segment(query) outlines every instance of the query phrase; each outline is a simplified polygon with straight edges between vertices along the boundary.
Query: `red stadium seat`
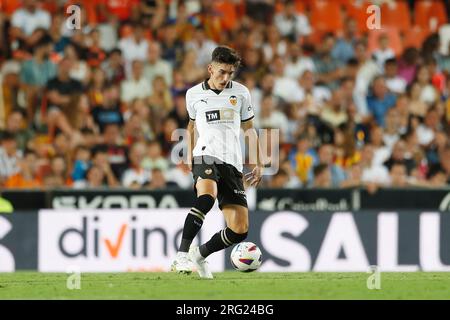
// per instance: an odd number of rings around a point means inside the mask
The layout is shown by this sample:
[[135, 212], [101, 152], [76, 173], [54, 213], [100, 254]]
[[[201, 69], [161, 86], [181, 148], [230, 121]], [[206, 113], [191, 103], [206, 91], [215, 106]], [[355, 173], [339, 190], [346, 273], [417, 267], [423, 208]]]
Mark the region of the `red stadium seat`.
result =
[[344, 5], [344, 7], [348, 16], [354, 18], [357, 24], [357, 28], [359, 33], [364, 33], [368, 31], [369, 31], [367, 27], [367, 19], [369, 16], [368, 12], [367, 14], [367, 9], [371, 4], [367, 1], [366, 1], [362, 3], [356, 3], [352, 1]]
[[391, 3], [391, 4], [384, 3], [381, 7], [381, 25], [388, 27], [396, 27], [401, 33], [406, 33], [410, 30], [411, 26], [411, 19], [408, 4], [406, 0], [402, 0]]
[[341, 7], [339, 3], [332, 1], [320, 0], [316, 0], [311, 5], [311, 11], [310, 22], [315, 33], [316, 32], [331, 32], [338, 33], [342, 31], [343, 27], [343, 21], [341, 11]]
[[431, 31], [436, 31], [442, 25], [447, 23], [448, 19], [446, 12], [445, 7], [443, 2], [439, 0], [417, 0], [415, 3], [415, 24], [418, 25], [424, 29], [427, 29]]
[[410, 47], [421, 48], [423, 42], [427, 36], [428, 36], [429, 32], [428, 30], [416, 25], [414, 25], [408, 32], [404, 34], [403, 43], [403, 47], [405, 48]]

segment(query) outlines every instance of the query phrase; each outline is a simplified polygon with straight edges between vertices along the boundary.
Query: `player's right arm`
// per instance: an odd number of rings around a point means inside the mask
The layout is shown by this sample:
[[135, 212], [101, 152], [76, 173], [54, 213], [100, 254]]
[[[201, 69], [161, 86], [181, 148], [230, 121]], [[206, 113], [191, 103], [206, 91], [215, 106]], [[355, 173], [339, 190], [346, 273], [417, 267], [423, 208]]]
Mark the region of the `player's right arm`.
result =
[[192, 170], [193, 150], [195, 146], [195, 128], [196, 110], [194, 105], [194, 101], [191, 96], [191, 90], [188, 90], [186, 94], [186, 107], [188, 112], [189, 118], [189, 122], [187, 128], [188, 135], [187, 140], [187, 148], [188, 146], [187, 155], [187, 162], [190, 169]]
[[194, 150], [195, 142], [195, 121], [194, 121], [190, 119], [187, 128], [188, 135], [187, 148], [188, 146], [187, 155], [187, 162], [190, 169], [192, 170], [193, 148]]

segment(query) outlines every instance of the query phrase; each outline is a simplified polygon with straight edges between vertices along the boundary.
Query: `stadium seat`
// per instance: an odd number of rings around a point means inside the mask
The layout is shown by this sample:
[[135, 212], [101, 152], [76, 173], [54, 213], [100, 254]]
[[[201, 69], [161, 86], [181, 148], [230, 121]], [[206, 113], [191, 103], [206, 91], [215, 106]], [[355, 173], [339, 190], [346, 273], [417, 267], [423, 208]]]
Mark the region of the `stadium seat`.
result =
[[336, 34], [342, 31], [343, 27], [343, 21], [341, 12], [341, 8], [339, 3], [330, 1], [323, 0], [314, 1], [311, 5], [311, 11], [310, 22], [314, 31], [321, 32], [333, 32]]
[[396, 56], [399, 56], [402, 52], [403, 48], [398, 28], [392, 27], [383, 27], [385, 28], [370, 30], [368, 33], [368, 48], [369, 52], [372, 52], [378, 48], [378, 39], [381, 34], [387, 34], [389, 39], [389, 47], [392, 48]]
[[419, 0], [415, 2], [415, 8], [414, 6], [415, 14], [414, 13], [415, 20], [415, 24], [420, 26], [425, 29], [432, 31], [437, 31], [440, 26], [448, 22], [448, 18], [446, 13], [446, 9], [443, 2], [439, 0]]
[[16, 10], [21, 7], [21, 1], [19, 0], [0, 0], [0, 12], [2, 12], [6, 13], [7, 16], [11, 16], [15, 10]]
[[231, 30], [235, 28], [237, 24], [237, 18], [236, 7], [232, 2], [228, 1], [220, 0], [222, 1], [215, 1], [214, 4], [215, 9], [221, 14], [221, 25], [224, 29], [229, 30]]
[[356, 3], [353, 1], [351, 1], [346, 4], [344, 4], [344, 6], [347, 16], [351, 17], [355, 20], [357, 24], [357, 28], [359, 33], [364, 33], [368, 31], [366, 23], [369, 16], [369, 14], [367, 14], [367, 8], [371, 5], [367, 0], [363, 3]]
[[406, 0], [401, 0], [393, 2], [392, 4], [384, 3], [381, 7], [381, 25], [388, 27], [396, 27], [401, 33], [406, 33], [410, 30], [411, 26], [411, 19], [408, 4]]
[[429, 32], [428, 30], [416, 25], [412, 26], [409, 31], [404, 34], [403, 39], [403, 47], [405, 48], [410, 47], [421, 48], [423, 42], [427, 36], [428, 36]]

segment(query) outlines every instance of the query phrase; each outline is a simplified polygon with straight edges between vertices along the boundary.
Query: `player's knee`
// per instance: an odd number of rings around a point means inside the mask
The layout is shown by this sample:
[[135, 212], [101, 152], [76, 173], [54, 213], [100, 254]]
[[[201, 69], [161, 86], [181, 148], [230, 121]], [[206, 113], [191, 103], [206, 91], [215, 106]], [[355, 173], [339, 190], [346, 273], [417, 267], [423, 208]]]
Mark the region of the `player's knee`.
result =
[[236, 228], [233, 230], [229, 228], [226, 229], [226, 234], [228, 239], [233, 243], [239, 243], [243, 241], [247, 238], [248, 232], [248, 227], [243, 226], [239, 228]]
[[212, 208], [214, 204], [215, 200], [215, 198], [209, 194], [204, 194], [197, 197], [193, 207], [199, 211], [204, 215], [206, 215]]

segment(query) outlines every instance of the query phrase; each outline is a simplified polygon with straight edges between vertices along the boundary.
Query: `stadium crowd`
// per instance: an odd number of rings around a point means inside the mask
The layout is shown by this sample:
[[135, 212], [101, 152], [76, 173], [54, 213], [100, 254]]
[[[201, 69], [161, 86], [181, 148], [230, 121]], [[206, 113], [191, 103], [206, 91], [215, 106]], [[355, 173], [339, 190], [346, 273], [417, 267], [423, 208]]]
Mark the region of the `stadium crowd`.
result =
[[[345, 0], [327, 1], [230, 0], [226, 1], [194, 0], [179, 1], [173, 0], [72, 0], [66, 1], [0, 0], [0, 188], [75, 188], [120, 187], [155, 189], [171, 187], [192, 188], [190, 168], [182, 162], [174, 163], [169, 156], [176, 142], [170, 138], [176, 128], [185, 128], [189, 120], [185, 104], [185, 90], [207, 78], [207, 66], [213, 49], [219, 44], [229, 45], [240, 53], [243, 60], [235, 78], [249, 88], [255, 113], [255, 125], [271, 135], [274, 129], [280, 129], [280, 153], [278, 159], [280, 169], [272, 176], [264, 176], [263, 185], [270, 188], [314, 188], [366, 186], [372, 191], [381, 186], [403, 187], [412, 186], [439, 187], [450, 184], [450, 50], [441, 50], [443, 29], [448, 22], [444, 1], [382, 1]], [[381, 6], [381, 29], [368, 29], [366, 7], [373, 3]], [[77, 21], [76, 12], [70, 5], [79, 5], [81, 16]], [[439, 7], [427, 13], [425, 5]]]

